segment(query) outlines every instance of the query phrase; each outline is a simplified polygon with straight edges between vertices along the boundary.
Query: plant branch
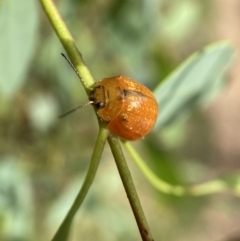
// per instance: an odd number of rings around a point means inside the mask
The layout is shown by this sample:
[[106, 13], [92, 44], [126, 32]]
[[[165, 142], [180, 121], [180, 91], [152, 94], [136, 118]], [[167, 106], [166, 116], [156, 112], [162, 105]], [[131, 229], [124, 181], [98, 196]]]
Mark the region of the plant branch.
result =
[[146, 219], [139, 199], [132, 179], [131, 174], [129, 170], [124, 156], [120, 145], [119, 138], [112, 135], [108, 136], [108, 141], [114, 157], [120, 175], [131, 206], [133, 212], [140, 232], [143, 241], [153, 241], [153, 239]]
[[104, 128], [100, 128], [92, 156], [89, 168], [83, 184], [76, 198], [67, 215], [52, 240], [53, 241], [63, 241], [67, 240], [67, 239], [72, 222], [75, 215], [82, 203], [93, 181], [96, 174], [99, 163], [106, 140], [108, 136], [108, 131]]
[[123, 143], [125, 147], [134, 161], [142, 172], [146, 177], [151, 184], [157, 189], [162, 192], [168, 194], [172, 194], [177, 196], [181, 196], [185, 194], [185, 190], [182, 186], [178, 185], [179, 186], [174, 186], [162, 180], [154, 173], [152, 171], [146, 164], [132, 146], [129, 142], [126, 141]]
[[194, 185], [190, 185], [185, 187], [180, 185], [173, 185], [166, 182], [160, 179], [145, 163], [132, 146], [129, 142], [124, 142], [124, 145], [127, 150], [132, 158], [135, 162], [144, 175], [153, 186], [158, 190], [164, 193], [173, 195], [178, 196], [190, 195], [193, 196], [200, 196], [229, 191], [233, 194], [237, 196], [240, 196], [239, 179], [235, 181], [235, 182], [234, 186], [233, 184], [229, 185], [228, 182], [223, 180], [219, 179], [212, 180], [204, 183]]
[[81, 54], [77, 48], [74, 40], [71, 34], [68, 30], [59, 13], [55, 5], [52, 0], [39, 0], [50, 22], [67, 53], [73, 65], [74, 65], [78, 72], [81, 77], [80, 79], [82, 82], [87, 92], [89, 92], [89, 88], [94, 84], [94, 80], [91, 74], [85, 64], [82, 58]]

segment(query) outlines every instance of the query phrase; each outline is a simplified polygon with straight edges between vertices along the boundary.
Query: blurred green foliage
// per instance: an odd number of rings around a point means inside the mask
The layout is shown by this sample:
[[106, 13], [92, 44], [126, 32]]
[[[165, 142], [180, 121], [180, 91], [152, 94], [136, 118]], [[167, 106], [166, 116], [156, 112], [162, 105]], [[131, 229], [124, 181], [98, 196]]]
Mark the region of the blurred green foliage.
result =
[[[0, 174], [0, 239], [4, 241], [17, 240], [50, 240], [58, 227], [79, 189], [87, 167], [97, 132], [97, 122], [91, 107], [87, 107], [61, 121], [56, 118], [62, 112], [87, 101], [87, 97], [77, 78], [60, 53], [64, 51], [41, 8], [39, 2], [32, 0], [1, 0], [0, 5]], [[185, 58], [211, 41], [211, 16], [215, 12], [208, 1], [174, 0], [169, 1], [163, 0], [144, 1], [124, 0], [107, 1], [75, 0], [59, 0], [55, 2], [62, 16], [75, 39], [85, 61], [96, 80], [109, 76], [123, 74], [133, 78], [153, 89], [181, 63]], [[222, 196], [214, 198], [176, 198], [156, 193], [130, 162], [130, 164], [141, 200], [155, 240], [209, 240], [210, 231], [206, 229], [222, 215], [229, 219], [235, 217], [235, 210], [240, 208], [236, 200]], [[195, 182], [215, 175], [213, 171], [202, 157], [209, 158], [212, 148], [201, 143], [209, 143], [208, 124], [200, 110], [187, 124], [177, 123], [160, 135], [156, 132], [141, 141], [134, 144], [150, 166], [164, 179], [172, 183], [180, 183]], [[71, 240], [122, 240], [139, 240], [139, 234], [110, 152], [107, 146], [96, 180], [76, 220]], [[194, 129], [196, 136], [190, 142], [191, 146], [186, 149], [189, 133]], [[213, 218], [205, 219], [209, 209], [213, 210]], [[194, 147], [194, 159], [188, 157]], [[195, 124], [200, 122], [201, 126], [191, 129]]]

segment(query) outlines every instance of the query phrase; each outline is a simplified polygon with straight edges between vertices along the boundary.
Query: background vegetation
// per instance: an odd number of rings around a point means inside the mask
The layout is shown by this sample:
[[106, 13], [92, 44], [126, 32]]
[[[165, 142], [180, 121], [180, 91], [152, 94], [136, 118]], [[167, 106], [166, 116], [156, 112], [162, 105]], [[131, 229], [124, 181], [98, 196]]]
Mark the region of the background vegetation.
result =
[[[98, 129], [97, 122], [91, 107], [87, 107], [61, 121], [55, 117], [72, 107], [87, 101], [87, 96], [77, 78], [60, 53], [64, 51], [38, 2], [33, 0], [24, 1], [2, 0], [0, 4], [0, 111], [0, 240], [50, 240], [65, 215], [80, 187], [88, 166]], [[231, 38], [231, 25], [225, 26], [222, 22], [229, 23], [228, 15], [222, 15], [223, 1], [221, 9], [218, 1], [165, 0], [145, 1], [123, 0], [109, 1], [74, 0], [68, 1], [61, 0], [55, 1], [63, 18], [76, 41], [86, 63], [96, 80], [106, 77], [123, 74], [133, 78], [153, 89], [187, 57], [207, 44], [219, 40]], [[238, 167], [239, 147], [226, 141], [230, 136], [220, 128], [223, 122], [234, 132], [238, 133], [239, 125], [229, 125], [235, 122], [222, 121], [221, 107], [215, 101], [212, 106], [205, 108], [195, 108], [190, 118], [168, 125], [160, 131], [156, 130], [144, 139], [133, 144], [147, 163], [162, 179], [173, 184], [199, 183], [230, 173], [230, 181]], [[129, 163], [145, 213], [154, 236], [156, 240], [216, 240], [223, 241], [239, 235], [239, 199], [228, 193], [216, 194], [203, 197], [177, 197], [161, 193], [152, 187], [129, 157]], [[72, 232], [71, 240], [127, 240], [139, 240], [139, 234], [128, 202], [108, 146], [106, 147], [96, 179], [76, 219]], [[232, 92], [227, 92], [237, 75], [225, 75], [228, 90], [221, 94], [230, 96]], [[236, 112], [238, 105], [230, 105], [231, 101], [227, 108]], [[227, 13], [234, 16], [234, 7]], [[234, 35], [233, 42], [240, 37]], [[230, 149], [220, 148], [228, 145]]]

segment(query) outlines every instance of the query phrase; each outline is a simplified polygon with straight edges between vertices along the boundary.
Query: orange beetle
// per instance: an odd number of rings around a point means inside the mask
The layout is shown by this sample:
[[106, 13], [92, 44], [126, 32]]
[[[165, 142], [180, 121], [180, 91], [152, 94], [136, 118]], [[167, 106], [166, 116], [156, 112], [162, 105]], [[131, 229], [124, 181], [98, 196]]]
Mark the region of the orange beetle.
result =
[[90, 103], [96, 107], [99, 118], [104, 121], [109, 122], [107, 127], [110, 132], [126, 140], [136, 140], [142, 138], [151, 131], [156, 121], [158, 114], [158, 104], [153, 94], [148, 88], [133, 80], [125, 76], [114, 76], [116, 77], [105, 78], [96, 83], [89, 96]]
[[[156, 121], [158, 114], [158, 104], [153, 94], [148, 88], [133, 80], [125, 76], [114, 76], [116, 77], [104, 78], [95, 84], [89, 95], [89, 102], [83, 105], [77, 107], [59, 116], [60, 118], [64, 117], [82, 107], [91, 104], [96, 107], [99, 118], [103, 121], [108, 122], [107, 127], [110, 132], [126, 140], [137, 140], [144, 137], [146, 135], [151, 131]], [[62, 55], [68, 62], [80, 79], [81, 77], [69, 59], [62, 53]]]

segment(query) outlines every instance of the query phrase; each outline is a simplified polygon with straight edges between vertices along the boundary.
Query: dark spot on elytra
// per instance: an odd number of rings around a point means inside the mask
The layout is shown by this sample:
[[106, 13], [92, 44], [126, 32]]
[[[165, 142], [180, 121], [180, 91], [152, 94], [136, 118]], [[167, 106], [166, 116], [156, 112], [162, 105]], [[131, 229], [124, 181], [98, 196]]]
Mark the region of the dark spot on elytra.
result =
[[137, 95], [138, 96], [146, 96], [142, 93], [137, 91], [132, 90], [128, 90], [124, 89], [123, 92], [124, 96], [132, 95], [136, 95], [135, 96]]

